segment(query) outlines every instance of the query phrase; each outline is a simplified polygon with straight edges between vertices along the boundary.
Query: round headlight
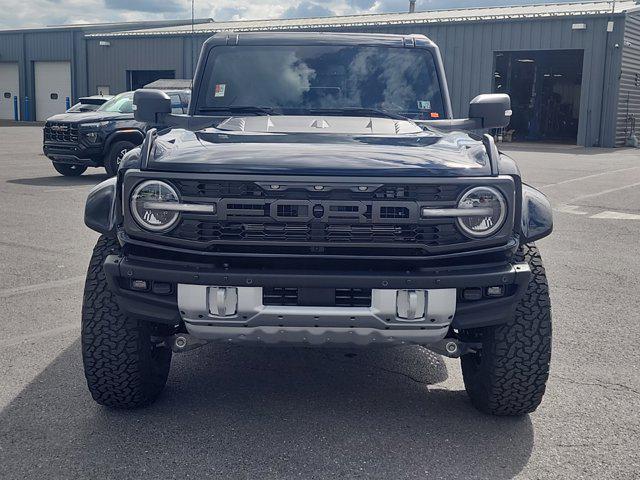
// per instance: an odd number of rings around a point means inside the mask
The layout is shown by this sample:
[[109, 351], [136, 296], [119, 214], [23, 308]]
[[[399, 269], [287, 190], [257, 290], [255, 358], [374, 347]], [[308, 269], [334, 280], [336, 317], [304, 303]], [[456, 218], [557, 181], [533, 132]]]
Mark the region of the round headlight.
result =
[[171, 209], [170, 204], [179, 204], [179, 198], [177, 192], [168, 184], [162, 181], [148, 180], [138, 185], [134, 190], [132, 194], [130, 203], [132, 215], [137, 223], [144, 229], [155, 232], [163, 232], [168, 230], [174, 226], [179, 218], [179, 212]]
[[486, 237], [491, 235], [501, 228], [505, 220], [507, 214], [506, 203], [502, 194], [494, 188], [490, 187], [474, 187], [466, 192], [459, 201], [458, 208], [478, 212], [471, 215], [458, 217], [457, 221], [460, 228], [467, 236], [474, 237]]

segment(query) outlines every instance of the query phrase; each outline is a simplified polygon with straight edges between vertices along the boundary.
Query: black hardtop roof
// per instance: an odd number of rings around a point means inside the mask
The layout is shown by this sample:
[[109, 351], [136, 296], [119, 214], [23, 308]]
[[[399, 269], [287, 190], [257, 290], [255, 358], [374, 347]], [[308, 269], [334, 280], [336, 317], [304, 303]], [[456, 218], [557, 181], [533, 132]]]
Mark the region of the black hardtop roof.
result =
[[[156, 90], [160, 90], [166, 93], [182, 93], [191, 94], [191, 89], [185, 88], [147, 88], [146, 86], [138, 90], [147, 90], [151, 89]], [[122, 92], [120, 93], [125, 93], [134, 94], [136, 90], [133, 90], [129, 91]]]
[[220, 32], [213, 34], [204, 44], [204, 48], [222, 45], [298, 45], [302, 44], [319, 45], [360, 45], [406, 47], [416, 47], [432, 49], [437, 49], [436, 44], [427, 37], [420, 34], [406, 34], [357, 33], [335, 32]]

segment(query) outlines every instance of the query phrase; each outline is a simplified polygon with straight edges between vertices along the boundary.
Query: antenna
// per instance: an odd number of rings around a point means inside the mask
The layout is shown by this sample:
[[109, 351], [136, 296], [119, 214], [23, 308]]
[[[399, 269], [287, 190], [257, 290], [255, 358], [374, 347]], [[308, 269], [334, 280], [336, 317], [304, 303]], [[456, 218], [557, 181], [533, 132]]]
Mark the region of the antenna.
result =
[[191, 91], [193, 91], [193, 84], [195, 72], [194, 49], [194, 34], [195, 26], [194, 28], [195, 22], [195, 9], [194, 5], [196, 0], [191, 0], [191, 46], [190, 50], [192, 75], [191, 76]]

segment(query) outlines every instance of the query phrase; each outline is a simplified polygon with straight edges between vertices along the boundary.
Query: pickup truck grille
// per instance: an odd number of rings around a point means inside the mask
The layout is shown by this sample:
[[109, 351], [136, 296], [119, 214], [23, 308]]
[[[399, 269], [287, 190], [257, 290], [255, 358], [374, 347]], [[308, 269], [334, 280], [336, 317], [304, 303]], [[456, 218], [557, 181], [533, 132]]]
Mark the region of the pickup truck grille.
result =
[[76, 124], [61, 122], [46, 122], [44, 129], [44, 141], [54, 143], [78, 143], [79, 136], [78, 133], [78, 127]]

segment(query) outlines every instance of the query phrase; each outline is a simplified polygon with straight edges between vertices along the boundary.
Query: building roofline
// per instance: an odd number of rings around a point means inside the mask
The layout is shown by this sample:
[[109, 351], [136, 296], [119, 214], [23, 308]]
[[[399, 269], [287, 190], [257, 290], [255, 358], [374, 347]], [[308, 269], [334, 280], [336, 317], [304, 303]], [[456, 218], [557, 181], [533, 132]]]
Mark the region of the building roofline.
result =
[[[59, 31], [75, 31], [108, 30], [104, 33], [122, 33], [123, 30], [144, 30], [145, 25], [149, 28], [164, 28], [177, 27], [187, 25], [191, 25], [192, 19], [184, 19], [182, 20], [161, 20], [118, 22], [65, 24], [55, 25], [47, 25], [40, 27], [0, 29], [0, 34], [17, 33], [29, 33]], [[213, 22], [213, 18], [199, 18], [194, 20], [194, 24], [199, 25]]]
[[[430, 11], [349, 15], [344, 16], [286, 19], [246, 20], [201, 24], [193, 30], [193, 34], [212, 34], [218, 32], [276, 31], [316, 29], [322, 28], [360, 27], [386, 25], [401, 25], [447, 23], [463, 23], [487, 21], [558, 18], [569, 17], [619, 16], [638, 7], [634, 0], [619, 0], [615, 2], [611, 0], [597, 0], [561, 3], [541, 3], [529, 5], [521, 5], [444, 9]], [[118, 32], [89, 33], [86, 37], [151, 36], [180, 35], [191, 34], [191, 29], [177, 27], [133, 30]]]

